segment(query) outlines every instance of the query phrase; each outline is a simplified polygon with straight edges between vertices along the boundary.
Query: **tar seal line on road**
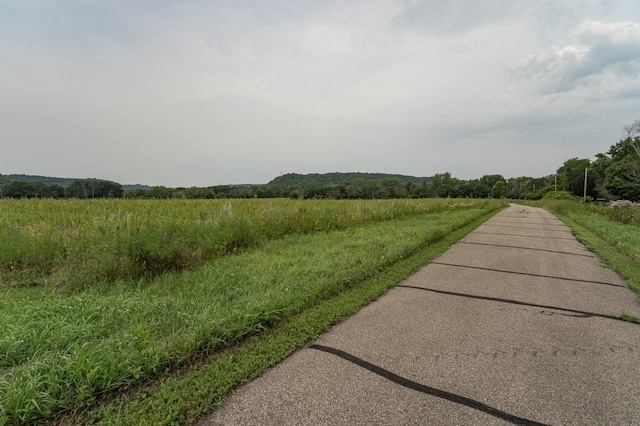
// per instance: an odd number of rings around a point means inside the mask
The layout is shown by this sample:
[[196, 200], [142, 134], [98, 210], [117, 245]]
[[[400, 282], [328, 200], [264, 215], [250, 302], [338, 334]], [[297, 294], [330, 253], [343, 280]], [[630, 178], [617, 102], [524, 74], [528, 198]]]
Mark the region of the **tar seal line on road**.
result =
[[603, 285], [625, 288], [626, 286], [621, 285], [607, 282], [586, 280], [556, 276], [528, 273], [513, 271], [502, 270], [491, 268], [486, 268], [482, 267], [448, 263], [432, 261], [431, 264], [453, 267], [476, 269], [509, 274], [522, 275], [536, 277], [547, 278], [568, 281], [584, 283]]
[[536, 426], [534, 425], [546, 426], [546, 424], [537, 422], [510, 414], [475, 400], [416, 382], [395, 374], [392, 372], [341, 350], [322, 345], [314, 344], [308, 347], [335, 355], [350, 362], [368, 370], [401, 386], [440, 398], [478, 410], [513, 424]]
[[597, 317], [627, 322], [622, 318], [609, 315], [583, 311], [557, 307], [548, 305], [533, 304], [531, 303], [508, 299], [485, 296], [481, 296], [433, 289], [422, 287], [399, 284], [395, 287], [414, 289], [432, 292], [440, 294], [461, 297], [483, 300], [500, 302], [505, 303], [539, 308], [550, 309], [580, 314], [582, 318]]
[[514, 246], [510, 245], [498, 244], [483, 243], [475, 242], [459, 241], [458, 244], [468, 244], [485, 246], [506, 248], [511, 249], [520, 249], [525, 250], [540, 251], [544, 252], [561, 254], [594, 258], [595, 256], [591, 254], [575, 253], [570, 252], [545, 249], [526, 247]]

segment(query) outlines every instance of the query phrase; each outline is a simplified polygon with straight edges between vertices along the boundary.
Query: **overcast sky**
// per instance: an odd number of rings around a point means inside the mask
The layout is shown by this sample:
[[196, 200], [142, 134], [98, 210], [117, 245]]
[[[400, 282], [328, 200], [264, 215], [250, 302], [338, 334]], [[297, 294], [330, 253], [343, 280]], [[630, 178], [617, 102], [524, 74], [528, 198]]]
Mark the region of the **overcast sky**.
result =
[[622, 138], [622, 126], [640, 118], [640, 7], [637, 0], [361, 0], [329, 1], [15, 0], [0, 0], [0, 174], [23, 173], [62, 177], [96, 177], [126, 184], [139, 183], [173, 187], [266, 182], [283, 173], [377, 172], [427, 176], [448, 171], [462, 180], [489, 174], [539, 177], [551, 174], [568, 158], [592, 158]]

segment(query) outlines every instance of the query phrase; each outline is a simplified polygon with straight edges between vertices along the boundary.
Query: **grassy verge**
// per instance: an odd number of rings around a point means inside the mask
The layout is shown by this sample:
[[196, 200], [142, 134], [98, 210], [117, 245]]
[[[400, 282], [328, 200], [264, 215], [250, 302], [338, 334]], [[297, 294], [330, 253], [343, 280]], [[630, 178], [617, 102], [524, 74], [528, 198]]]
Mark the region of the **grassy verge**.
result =
[[0, 300], [0, 422], [27, 423], [55, 416], [64, 411], [71, 412], [95, 402], [101, 395], [133, 388], [153, 377], [160, 377], [178, 367], [188, 365], [198, 358], [225, 348], [310, 308], [380, 273], [424, 247], [441, 239], [465, 225], [499, 208], [496, 203], [479, 202], [476, 206], [370, 224], [339, 231], [290, 236], [267, 243], [260, 249], [216, 260], [184, 272], [167, 273], [150, 280], [121, 280], [70, 294], [61, 293], [52, 288], [4, 288]]
[[640, 295], [640, 228], [630, 224], [624, 224], [592, 211], [587, 210], [576, 203], [561, 202], [541, 205], [552, 212], [570, 227], [578, 238], [591, 250], [597, 253], [606, 264], [619, 272], [626, 281], [631, 289]]
[[170, 375], [151, 388], [143, 386], [133, 394], [120, 397], [79, 417], [66, 419], [73, 424], [99, 423], [132, 425], [191, 424], [218, 405], [234, 388], [255, 378], [266, 370], [316, 338], [332, 326], [348, 317], [384, 293], [390, 288], [442, 253], [459, 239], [495, 214], [495, 209], [463, 224], [458, 223], [456, 229], [441, 235], [440, 239], [426, 243], [406, 257], [396, 262], [380, 273], [362, 281], [343, 292], [279, 323], [276, 327], [246, 340], [243, 344], [223, 351], [213, 356], [202, 366], [183, 375]]

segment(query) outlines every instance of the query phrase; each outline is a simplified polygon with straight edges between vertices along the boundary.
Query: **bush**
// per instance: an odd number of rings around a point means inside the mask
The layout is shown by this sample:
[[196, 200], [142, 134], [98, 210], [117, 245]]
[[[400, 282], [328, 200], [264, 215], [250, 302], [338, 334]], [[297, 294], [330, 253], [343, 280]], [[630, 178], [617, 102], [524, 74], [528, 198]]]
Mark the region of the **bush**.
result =
[[553, 191], [546, 193], [543, 197], [543, 199], [548, 200], [576, 200], [576, 197], [575, 197], [570, 193], [566, 191]]

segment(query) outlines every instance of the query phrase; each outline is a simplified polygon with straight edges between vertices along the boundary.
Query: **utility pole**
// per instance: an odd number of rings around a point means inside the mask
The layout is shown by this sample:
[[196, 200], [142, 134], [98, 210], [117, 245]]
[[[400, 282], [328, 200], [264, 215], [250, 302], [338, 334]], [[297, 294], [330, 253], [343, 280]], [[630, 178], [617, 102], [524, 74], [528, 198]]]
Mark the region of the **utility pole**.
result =
[[554, 177], [554, 192], [557, 192], [557, 173]]
[[587, 174], [588, 168], [585, 168], [584, 188], [583, 203], [586, 203], [587, 184]]

